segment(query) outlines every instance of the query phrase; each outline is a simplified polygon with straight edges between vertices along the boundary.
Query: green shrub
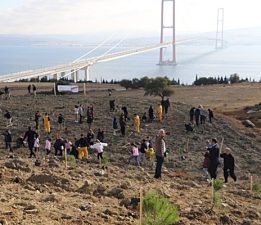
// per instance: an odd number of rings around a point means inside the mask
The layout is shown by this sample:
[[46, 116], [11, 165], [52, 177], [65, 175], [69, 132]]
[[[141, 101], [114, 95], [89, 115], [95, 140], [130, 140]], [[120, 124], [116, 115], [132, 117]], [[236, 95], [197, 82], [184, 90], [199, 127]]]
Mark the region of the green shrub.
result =
[[254, 183], [252, 187], [252, 191], [260, 193], [258, 192], [261, 192], [261, 187], [260, 183]]
[[179, 217], [178, 216], [178, 210], [176, 206], [172, 204], [169, 200], [156, 193], [152, 192], [154, 193], [149, 193], [145, 195], [143, 202], [143, 224], [146, 225], [171, 225], [178, 221]]
[[73, 161], [75, 161], [75, 157], [72, 155], [67, 155], [67, 160], [68, 162]]
[[224, 182], [222, 180], [218, 179], [215, 180], [213, 186], [214, 184], [214, 191], [218, 191], [222, 189], [224, 185]]

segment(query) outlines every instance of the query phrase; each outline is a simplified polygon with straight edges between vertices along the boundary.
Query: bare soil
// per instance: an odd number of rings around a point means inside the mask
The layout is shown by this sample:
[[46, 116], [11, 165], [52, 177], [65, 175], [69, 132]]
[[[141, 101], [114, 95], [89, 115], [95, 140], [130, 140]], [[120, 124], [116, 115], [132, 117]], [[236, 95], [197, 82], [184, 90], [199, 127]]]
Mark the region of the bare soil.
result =
[[[75, 104], [94, 105], [95, 120], [92, 128], [96, 134], [99, 127], [105, 131], [105, 139], [109, 145], [105, 150], [104, 155], [111, 160], [105, 166], [109, 168], [102, 172], [95, 154], [91, 154], [89, 159], [79, 160], [70, 160], [66, 170], [64, 159], [55, 157], [53, 153], [48, 159], [44, 160], [43, 148], [46, 136], [41, 125], [40, 132], [41, 153], [37, 154], [41, 161], [41, 166], [35, 166], [35, 160], [28, 159], [28, 148], [15, 149], [14, 158], [9, 158], [9, 154], [4, 148], [4, 141], [0, 146], [0, 224], [44, 224], [48, 225], [63, 224], [90, 224], [94, 225], [113, 224], [137, 224], [138, 218], [138, 210], [130, 208], [130, 199], [139, 196], [140, 187], [145, 194], [151, 191], [157, 191], [179, 207], [180, 220], [175, 224], [198, 224], [228, 224], [243, 225], [249, 224], [259, 225], [261, 220], [260, 192], [250, 191], [250, 174], [252, 175], [254, 184], [260, 183], [261, 167], [259, 125], [255, 128], [247, 128], [240, 122], [246, 118], [242, 112], [242, 118], [237, 116], [247, 107], [251, 107], [260, 102], [261, 92], [260, 84], [244, 84], [228, 86], [184, 87], [174, 87], [175, 93], [170, 99], [171, 105], [169, 116], [161, 123], [157, 121], [142, 124], [141, 133], [135, 133], [133, 125], [133, 114], [147, 112], [150, 105], [156, 106], [161, 100], [157, 97], [144, 96], [143, 90], [120, 91], [120, 86], [87, 85], [87, 95], [80, 94], [68, 94], [56, 96], [43, 94], [39, 94], [36, 98], [27, 94], [28, 83], [13, 83], [9, 85], [12, 95], [10, 100], [1, 100], [0, 110], [9, 109], [14, 119], [14, 125], [11, 129], [14, 138], [24, 134], [30, 124], [34, 128], [34, 113], [38, 110], [43, 114], [47, 111], [51, 116], [52, 141], [57, 134], [57, 117], [60, 112], [65, 116], [67, 131], [62, 132], [63, 137], [73, 141], [75, 137], [79, 138], [81, 133], [85, 134], [87, 130], [87, 123], [79, 124], [74, 122], [73, 108]], [[223, 136], [224, 140], [223, 148], [228, 147], [232, 149], [236, 164], [235, 172], [238, 177], [237, 183], [231, 180], [222, 191], [222, 204], [213, 208], [211, 200], [211, 189], [207, 181], [202, 176], [201, 166], [203, 161], [202, 154], [205, 150], [205, 141], [215, 136], [220, 143]], [[167, 148], [171, 151], [165, 161], [162, 181], [153, 179], [155, 165], [152, 164], [138, 168], [134, 164], [126, 165], [129, 157], [129, 143], [133, 141], [140, 141], [145, 137], [149, 136], [153, 139], [160, 127], [170, 132], [166, 139]], [[215, 118], [214, 122], [201, 125], [192, 133], [187, 134], [184, 129], [184, 123], [188, 118], [190, 107], [200, 105], [214, 110]], [[112, 116], [118, 117], [122, 106], [128, 107], [131, 118], [127, 125], [127, 134], [125, 138], [112, 135]], [[39, 92], [51, 91], [53, 84], [36, 84]], [[114, 98], [119, 111], [115, 112], [109, 112], [109, 102]], [[0, 133], [6, 130], [4, 117], [0, 121]], [[222, 168], [219, 168], [218, 178], [223, 179]], [[108, 96], [108, 89], [114, 89], [112, 96]], [[181, 155], [185, 156], [185, 160], [181, 160]], [[6, 85], [0, 83], [0, 88]]]

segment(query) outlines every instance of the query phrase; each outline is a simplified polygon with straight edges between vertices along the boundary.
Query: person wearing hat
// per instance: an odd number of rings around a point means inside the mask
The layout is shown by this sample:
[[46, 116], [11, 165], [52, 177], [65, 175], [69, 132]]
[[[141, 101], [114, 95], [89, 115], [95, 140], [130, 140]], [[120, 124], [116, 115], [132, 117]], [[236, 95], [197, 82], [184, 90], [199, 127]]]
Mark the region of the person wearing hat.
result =
[[210, 175], [211, 179], [216, 179], [217, 175], [217, 169], [219, 164], [219, 158], [220, 150], [216, 139], [214, 138], [211, 139], [211, 145], [210, 143], [207, 147], [208, 152], [209, 150], [209, 162], [208, 171]]
[[224, 179], [226, 184], [228, 181], [229, 174], [236, 182], [237, 178], [234, 172], [234, 168], [235, 164], [234, 161], [234, 157], [232, 155], [231, 150], [230, 148], [226, 148], [224, 152], [221, 155], [220, 153], [220, 157], [224, 159], [224, 165], [223, 169], [224, 173]]
[[157, 162], [156, 167], [154, 178], [158, 179], [161, 178], [161, 172], [164, 159], [164, 154], [166, 151], [166, 147], [164, 138], [166, 134], [165, 130], [164, 129], [160, 129], [158, 132], [158, 135], [156, 136], [155, 143], [155, 150], [156, 158]]

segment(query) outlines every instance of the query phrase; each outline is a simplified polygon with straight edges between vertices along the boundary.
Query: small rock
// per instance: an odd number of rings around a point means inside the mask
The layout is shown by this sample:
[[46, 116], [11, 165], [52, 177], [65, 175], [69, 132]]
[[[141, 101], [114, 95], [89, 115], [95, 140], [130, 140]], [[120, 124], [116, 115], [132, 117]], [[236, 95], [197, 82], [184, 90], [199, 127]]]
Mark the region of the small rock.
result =
[[254, 128], [256, 127], [254, 123], [252, 121], [248, 120], [245, 120], [241, 123], [247, 127]]
[[87, 203], [85, 204], [84, 204], [79, 207], [81, 211], [85, 211], [89, 210], [95, 206], [95, 204], [93, 203]]
[[260, 214], [256, 211], [254, 210], [250, 210], [246, 213], [246, 217], [247, 217], [252, 220], [252, 219], [256, 219], [260, 218]]
[[28, 214], [37, 214], [38, 212], [39, 211], [35, 208], [31, 209], [24, 209], [24, 212]]
[[251, 225], [251, 221], [247, 220], [245, 220], [240, 224], [243, 225]]
[[0, 219], [0, 225], [8, 225], [7, 221], [4, 219]]
[[112, 196], [115, 197], [119, 199], [124, 199], [123, 189], [119, 188], [113, 188], [112, 190], [108, 192], [107, 196], [112, 197]]
[[122, 199], [119, 204], [121, 205], [119, 206], [123, 206], [127, 208], [131, 205], [131, 201], [129, 199], [125, 198], [126, 199]]
[[13, 180], [13, 182], [18, 183], [24, 183], [24, 180], [19, 177], [16, 176]]
[[127, 189], [131, 187], [132, 186], [131, 182], [127, 181], [126, 181], [120, 185], [120, 188], [125, 189]]
[[73, 218], [71, 215], [66, 214], [62, 214], [61, 219], [65, 219], [69, 220]]
[[226, 215], [222, 215], [221, 217], [220, 215], [220, 223], [223, 224], [232, 224], [232, 223], [231, 219], [227, 216]]

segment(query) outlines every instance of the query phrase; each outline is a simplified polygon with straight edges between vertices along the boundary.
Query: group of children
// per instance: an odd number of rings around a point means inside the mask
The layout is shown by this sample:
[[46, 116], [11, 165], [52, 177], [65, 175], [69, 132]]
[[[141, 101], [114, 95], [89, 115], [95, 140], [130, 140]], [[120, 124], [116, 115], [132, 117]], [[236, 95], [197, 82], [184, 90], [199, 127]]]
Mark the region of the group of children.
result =
[[[132, 142], [130, 145], [130, 151], [131, 155], [128, 160], [128, 164], [130, 164], [131, 160], [135, 160], [136, 165], [139, 166], [141, 165], [141, 162], [144, 166], [147, 165], [147, 162], [152, 162], [153, 164], [153, 159], [155, 152], [152, 146], [152, 143], [148, 136], [146, 139], [143, 139], [141, 144]], [[140, 145], [139, 147], [137, 146]]]

